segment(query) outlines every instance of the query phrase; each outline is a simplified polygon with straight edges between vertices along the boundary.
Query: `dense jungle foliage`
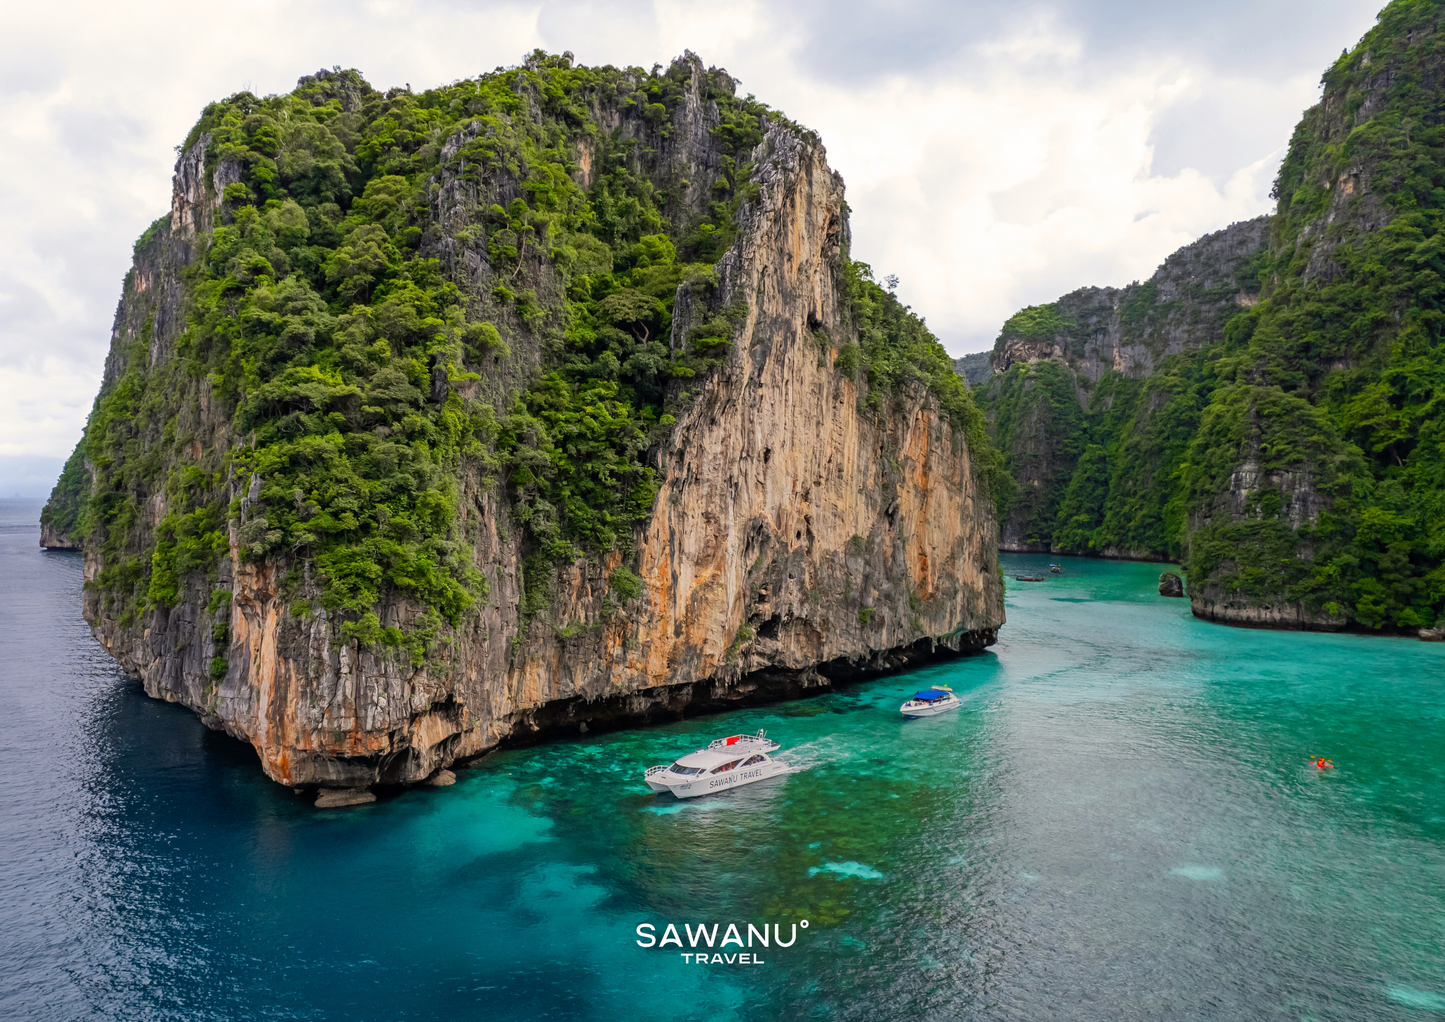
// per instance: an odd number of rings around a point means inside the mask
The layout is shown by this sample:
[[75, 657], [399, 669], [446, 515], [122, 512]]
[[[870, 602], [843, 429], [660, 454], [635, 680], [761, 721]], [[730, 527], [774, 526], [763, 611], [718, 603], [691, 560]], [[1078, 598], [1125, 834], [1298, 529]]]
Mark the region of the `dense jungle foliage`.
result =
[[[151, 365], [148, 321], [122, 353], [124, 372], [98, 400], [81, 447], [97, 475], [93, 493], [68, 512], [107, 566], [95, 583], [125, 625], [148, 607], [175, 605], [188, 579], [213, 576], [236, 524], [243, 560], [280, 566], [282, 594], [304, 613], [303, 581], [318, 586], [320, 606], [345, 613], [347, 638], [406, 645], [417, 659], [444, 620], [454, 625], [489, 589], [474, 561], [457, 485], [464, 463], [501, 490], [526, 540], [524, 615], [545, 607], [555, 562], [629, 549], [634, 524], [649, 517], [658, 486], [645, 454], [664, 439], [695, 386], [727, 353], [746, 305], [720, 306], [713, 264], [734, 244], [739, 208], [756, 195], [749, 162], [770, 124], [795, 126], [751, 97], [738, 98], [728, 75], [682, 59], [667, 69], [584, 68], [537, 51], [523, 65], [423, 92], [374, 90], [354, 71], [322, 72], [282, 97], [241, 93], [209, 106], [179, 151], [204, 146], [206, 179], [224, 183], [224, 203], [187, 276], [186, 326], [173, 357]], [[859, 341], [840, 357], [849, 373], [864, 372], [876, 391], [918, 378], [937, 392], [947, 414], [987, 452], [983, 420], [921, 322], [848, 262]], [[699, 74], [718, 169], [699, 202], [666, 152], [693, 74]], [[384, 628], [376, 607], [392, 594], [409, 597], [428, 609], [416, 628]], [[216, 450], [200, 429], [201, 407], [218, 402], [230, 424], [231, 447]], [[171, 240], [163, 217], [137, 243], [138, 255], [158, 259]], [[674, 330], [674, 299], [684, 282], [702, 314]], [[168, 510], [148, 544], [145, 507], [159, 491]], [[639, 595], [625, 567], [612, 576], [619, 597]], [[463, 251], [482, 264], [468, 282]]]
[[77, 446], [65, 463], [50, 500], [42, 510], [41, 523], [50, 527], [60, 536], [78, 542], [80, 534], [80, 518], [89, 488], [90, 478], [85, 463], [84, 452], [81, 446]]
[[[1169, 357], [1148, 378], [1138, 379], [1112, 370], [1091, 386], [1058, 360], [1015, 364], [991, 383], [987, 405], [993, 416], [993, 434], [1010, 472], [1039, 484], [1020, 487], [1008, 513], [1022, 525], [1020, 541], [1076, 553], [1142, 554], [1176, 561], [1184, 556], [1187, 521], [1179, 471], [1217, 381], [1212, 374], [1214, 347]], [[1086, 390], [1088, 412], [1081, 406], [1076, 388]]]
[[[1028, 539], [1083, 553], [1115, 548], [1185, 560], [1191, 592], [1238, 593], [1258, 601], [1289, 600], [1372, 629], [1430, 627], [1445, 618], [1445, 212], [1445, 45], [1440, 29], [1441, 0], [1396, 0], [1379, 16], [1379, 25], [1324, 74], [1324, 96], [1297, 127], [1275, 185], [1278, 208], [1269, 250], [1252, 270], [1264, 284], [1263, 299], [1228, 322], [1222, 342], [1166, 359], [1144, 380], [1109, 372], [1088, 395], [1089, 413], [1078, 406], [1074, 373], [1056, 361], [1013, 366], [989, 393], [996, 438], [1014, 464], [1034, 456], [1049, 470], [1046, 484], [1024, 497]], [[1228, 492], [1246, 463], [1258, 473], [1237, 507]], [[1031, 310], [1027, 326], [1046, 336], [1060, 329], [1045, 310]], [[1040, 452], [1039, 435], [1056, 448]]]
[[[1293, 556], [1273, 491], [1259, 490], [1260, 512], [1251, 522], [1210, 520], [1191, 541], [1190, 572], [1252, 593], [1269, 586], [1334, 613], [1345, 613], [1368, 628], [1433, 626], [1445, 610], [1445, 236], [1445, 53], [1440, 0], [1397, 0], [1380, 13], [1378, 25], [1324, 75], [1325, 96], [1297, 128], [1276, 183], [1274, 285], [1262, 303], [1231, 325], [1232, 350], [1221, 357], [1220, 380], [1183, 478], [1192, 502], [1228, 479], [1224, 469], [1209, 457], [1211, 441], [1256, 444], [1265, 468], [1308, 469], [1332, 507], [1297, 535], [1312, 557]], [[1335, 245], [1321, 260], [1319, 248]]]
[[[396, 630], [383, 630], [373, 609], [386, 591], [409, 595], [452, 623], [487, 590], [457, 522], [456, 468], [470, 458], [510, 488], [516, 515], [548, 561], [626, 544], [631, 523], [649, 512], [656, 487], [640, 456], [671, 424], [669, 383], [694, 377], [726, 351], [735, 309], [706, 321], [676, 347], [669, 345], [673, 299], [682, 281], [710, 287], [713, 261], [732, 243], [734, 213], [747, 194], [745, 155], [760, 141], [769, 112], [752, 98], [738, 99], [723, 73], [709, 75], [703, 92], [718, 108], [723, 168], [705, 210], [682, 210], [676, 181], [651, 179], [642, 150], [663, 142], [694, 68], [590, 69], [538, 53], [525, 65], [427, 92], [375, 91], [353, 70], [317, 75], [286, 96], [237, 95], [208, 107], [182, 149], [204, 142], [207, 170], [231, 169], [221, 218], [188, 282], [189, 322], [175, 361], [232, 411], [232, 429], [243, 441], [210, 472], [137, 443], [148, 427], [173, 415], [173, 381], [136, 350], [122, 379], [97, 403], [85, 445], [102, 478], [85, 516], [109, 547], [102, 588], [144, 583], [144, 603], [173, 604], [186, 574], [212, 565], [227, 548], [227, 518], [238, 519], [242, 555], [252, 561], [287, 557], [315, 568], [324, 607], [360, 615], [346, 633], [366, 641], [404, 641]], [[484, 243], [491, 287], [484, 296], [465, 295], [440, 257], [436, 206], [443, 177], [473, 186], [480, 200], [457, 240]], [[160, 483], [171, 499], [149, 564], [122, 558], [144, 490]], [[597, 128], [595, 110], [616, 104], [643, 124], [633, 138]], [[519, 336], [541, 361], [512, 374], [520, 387], [485, 387], [507, 373]], [[576, 141], [592, 144], [593, 182], [577, 184]], [[457, 393], [473, 380], [501, 403], [464, 399]], [[149, 479], [170, 460], [167, 479]]]

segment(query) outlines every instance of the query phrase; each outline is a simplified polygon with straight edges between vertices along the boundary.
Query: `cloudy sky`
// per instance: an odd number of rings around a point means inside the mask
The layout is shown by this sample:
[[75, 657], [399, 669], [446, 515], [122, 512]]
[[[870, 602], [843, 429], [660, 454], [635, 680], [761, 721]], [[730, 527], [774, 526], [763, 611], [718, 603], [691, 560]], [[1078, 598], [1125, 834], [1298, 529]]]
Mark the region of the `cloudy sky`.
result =
[[1322, 69], [1372, 25], [1381, 0], [657, 0], [603, 3], [470, 0], [254, 0], [240, 7], [201, 0], [61, 3], [11, 6], [0, 42], [0, 415], [0, 495], [45, 495], [80, 433], [98, 385], [112, 318], [134, 238], [168, 207], [175, 149], [207, 101], [241, 90], [281, 92], [320, 67], [355, 66], [376, 86], [440, 84], [518, 62], [534, 47], [573, 51], [581, 63], [649, 66], [690, 49], [742, 80], [742, 88], [820, 132], [845, 181], [853, 211], [854, 256], [901, 278], [900, 292], [955, 355], [987, 348], [1010, 313], [1086, 284], [1119, 285], [1147, 277], [1168, 253], [1200, 235], [1268, 210], [1270, 186], [1294, 122], [1318, 96]]

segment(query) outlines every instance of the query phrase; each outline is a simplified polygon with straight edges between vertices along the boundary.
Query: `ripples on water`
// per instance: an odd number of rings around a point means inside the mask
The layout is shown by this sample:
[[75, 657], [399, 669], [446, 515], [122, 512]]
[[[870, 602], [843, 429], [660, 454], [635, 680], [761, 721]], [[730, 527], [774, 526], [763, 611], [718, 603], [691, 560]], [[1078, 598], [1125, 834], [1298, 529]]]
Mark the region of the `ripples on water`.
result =
[[[1445, 1013], [1444, 647], [1406, 640], [1243, 631], [1193, 621], [1184, 602], [1154, 595], [1158, 566], [1067, 561], [1065, 577], [1011, 585], [1005, 638], [989, 653], [795, 703], [497, 754], [462, 772], [454, 788], [398, 793], [364, 809], [319, 812], [262, 776], [250, 748], [207, 730], [186, 710], [148, 699], [116, 670], [79, 618], [80, 557], [37, 551], [36, 502], [3, 501], [0, 517], [0, 1017], [32, 1019], [1082, 1019], [1421, 1019]], [[762, 728], [778, 739], [800, 771], [710, 799], [681, 802], [648, 794], [639, 772], [721, 734]], [[762, 967], [697, 967], [633, 943], [637, 923], [792, 922], [807, 918], [794, 947], [761, 951]], [[896, 708], [909, 691], [934, 682], [951, 684], [965, 701], [959, 713], [904, 723]], [[1044, 558], [1005, 558], [1006, 572], [1041, 569]], [[1305, 766], [1309, 755], [1329, 756], [1338, 768], [1325, 776]]]

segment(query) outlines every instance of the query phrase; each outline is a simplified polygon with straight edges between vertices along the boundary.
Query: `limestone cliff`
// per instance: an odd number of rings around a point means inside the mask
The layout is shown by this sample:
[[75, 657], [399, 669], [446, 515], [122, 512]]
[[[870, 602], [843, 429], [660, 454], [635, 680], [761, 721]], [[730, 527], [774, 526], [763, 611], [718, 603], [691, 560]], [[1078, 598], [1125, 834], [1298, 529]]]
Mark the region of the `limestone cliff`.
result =
[[[1020, 492], [1000, 527], [1005, 550], [1078, 553], [1147, 558], [1169, 557], [1170, 543], [1155, 521], [1122, 521], [1096, 535], [1108, 508], [1139, 496], [1140, 491], [1164, 483], [1150, 462], [1141, 474], [1117, 474], [1091, 450], [1118, 433], [1142, 440], [1158, 428], [1155, 422], [1180, 412], [1170, 407], [1180, 390], [1169, 373], [1183, 360], [1221, 339], [1229, 316], [1259, 301], [1259, 266], [1268, 238], [1268, 218], [1262, 217], [1215, 232], [1169, 256], [1149, 280], [1122, 288], [1083, 287], [1050, 305], [1022, 310], [1006, 323], [993, 349], [988, 401], [995, 435]], [[1095, 492], [1082, 497], [1075, 482], [1081, 458], [1087, 458], [1081, 479]]]
[[1445, 265], [1434, 258], [1445, 226], [1445, 37], [1440, 0], [1395, 0], [1380, 13], [1378, 25], [1324, 73], [1322, 96], [1297, 125], [1274, 187], [1274, 215], [1233, 227], [1176, 253], [1151, 281], [1115, 293], [1090, 288], [1013, 317], [999, 338], [988, 402], [995, 433], [1022, 492], [1001, 529], [1006, 547], [1177, 559], [1185, 564], [1194, 614], [1232, 624], [1433, 634], [1445, 623], [1445, 408], [1445, 332], [1437, 306]]
[[51, 550], [77, 551], [81, 549], [77, 542], [65, 533], [59, 531], [55, 525], [49, 522], [41, 522], [40, 547]]
[[[178, 163], [172, 216], [143, 238], [124, 291], [100, 400], [84, 441], [93, 480], [77, 514], [86, 543], [86, 614], [103, 645], [157, 697], [180, 702], [256, 748], [267, 774], [287, 785], [412, 783], [505, 740], [546, 729], [778, 697], [992, 643], [1004, 618], [993, 505], [962, 414], [973, 406], [926, 372], [863, 373], [834, 363], [861, 343], [860, 281], [850, 262], [844, 189], [817, 138], [775, 115], [737, 110], [728, 79], [689, 56], [661, 76], [601, 69], [582, 79], [566, 58], [535, 58], [496, 91], [490, 81], [414, 101], [396, 89], [381, 99], [357, 78], [317, 75], [297, 90], [332, 128], [337, 181], [365, 173], [343, 151], [388, 109], [503, 109], [417, 141], [412, 173], [356, 183], [348, 220], [326, 206], [258, 205], [268, 181], [317, 174], [260, 125], [246, 150], [196, 132]], [[621, 423], [607, 473], [633, 473], [625, 531], [612, 545], [581, 549], [589, 509], [558, 484], [579, 464], [598, 421]], [[265, 350], [291, 343], [284, 370], [227, 391], [224, 365], [207, 375], [188, 368], [223, 331], [240, 332], [268, 314], [278, 321]], [[714, 262], [674, 270], [661, 237], [539, 219], [559, 191], [609, 217], [631, 210], [608, 174], [688, 252], [725, 240]], [[669, 377], [663, 414], [634, 427], [613, 395], [633, 364]], [[552, 125], [547, 159], [496, 156], [497, 140], [529, 123]], [[419, 332], [392, 296], [424, 288], [456, 298]], [[293, 468], [353, 452], [366, 477], [337, 488]], [[364, 605], [339, 583], [361, 555], [380, 578], [375, 603]], [[375, 237], [395, 270], [368, 271], [391, 284], [356, 283], [364, 239]], [[574, 420], [563, 398], [585, 385], [601, 396]], [[255, 248], [222, 265], [215, 253], [239, 236]], [[301, 292], [308, 264], [319, 296], [336, 293], [331, 309]], [[215, 266], [213, 291], [196, 291], [194, 266]], [[434, 499], [386, 488], [397, 471]], [[358, 507], [360, 492], [393, 493], [371, 511]], [[621, 353], [579, 363], [586, 344]], [[568, 108], [551, 119], [557, 92], [574, 88]], [[404, 344], [429, 355], [398, 363]]]
[[991, 362], [991, 352], [978, 352], [959, 357], [954, 360], [955, 371], [966, 380], [970, 388], [976, 390], [986, 386], [993, 374]]
[[1139, 379], [1154, 373], [1165, 359], [1222, 340], [1224, 323], [1239, 309], [1253, 306], [1260, 298], [1259, 267], [1268, 241], [1269, 217], [1258, 217], [1207, 235], [1171, 254], [1147, 281], [1122, 288], [1085, 287], [1061, 298], [1051, 306], [1026, 310], [1007, 321], [993, 349], [992, 370], [1000, 375], [1016, 364], [1057, 358], [1070, 367], [1078, 378], [1081, 404], [1088, 406], [1087, 389], [1111, 370]]

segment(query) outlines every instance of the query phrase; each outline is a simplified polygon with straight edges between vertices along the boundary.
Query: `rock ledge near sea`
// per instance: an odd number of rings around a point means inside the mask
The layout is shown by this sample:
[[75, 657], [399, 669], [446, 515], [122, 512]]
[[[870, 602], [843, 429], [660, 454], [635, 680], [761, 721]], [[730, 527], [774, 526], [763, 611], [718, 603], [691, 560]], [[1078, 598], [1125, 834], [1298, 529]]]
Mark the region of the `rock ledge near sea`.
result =
[[351, 806], [376, 802], [376, 795], [367, 788], [321, 788], [314, 804], [316, 808], [331, 808]]

